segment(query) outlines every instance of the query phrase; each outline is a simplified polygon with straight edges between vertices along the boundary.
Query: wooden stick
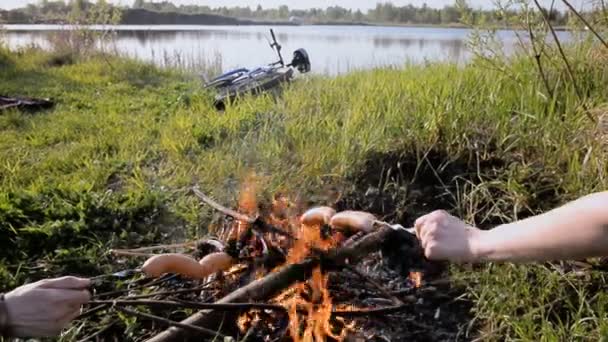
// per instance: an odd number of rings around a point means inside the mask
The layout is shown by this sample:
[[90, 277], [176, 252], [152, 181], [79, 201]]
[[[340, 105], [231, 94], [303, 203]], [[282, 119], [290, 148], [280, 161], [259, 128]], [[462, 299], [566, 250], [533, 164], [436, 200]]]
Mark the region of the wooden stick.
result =
[[149, 294], [130, 296], [123, 299], [128, 300], [144, 299], [159, 296], [169, 296], [174, 295], [191, 293], [204, 290], [208, 285], [209, 284], [205, 284], [194, 288], [180, 290], [170, 291], [165, 291], [150, 293]]
[[156, 322], [174, 327], [177, 327], [208, 336], [211, 336], [215, 338], [221, 338], [223, 339], [227, 337], [218, 332], [208, 329], [184, 323], [174, 321], [157, 316], [140, 312], [137, 311], [119, 307], [116, 307], [115, 309], [129, 315], [151, 320]]
[[75, 320], [81, 320], [89, 317], [93, 315], [98, 312], [108, 308], [108, 305], [104, 304], [95, 307], [84, 312], [77, 316]]
[[196, 188], [192, 188], [193, 193], [200, 199], [207, 204], [226, 215], [240, 221], [251, 224], [253, 226], [264, 232], [273, 233], [289, 238], [293, 240], [297, 240], [297, 238], [290, 233], [269, 224], [259, 218], [253, 218], [223, 206], [207, 196], [195, 187]]
[[127, 250], [111, 250], [109, 251], [112, 255], [116, 256], [137, 257], [143, 257], [148, 258], [159, 254], [148, 253], [134, 252]]
[[237, 220], [252, 224], [255, 222], [255, 219], [250, 217], [223, 206], [207, 196], [203, 193], [196, 187], [192, 188], [193, 193], [204, 202], [212, 207], [228, 216], [232, 217]]
[[400, 312], [408, 308], [412, 308], [410, 304], [402, 304], [398, 305], [380, 308], [371, 309], [353, 310], [345, 310], [333, 311], [332, 315], [343, 317], [363, 317], [371, 315], [375, 315], [388, 314], [393, 313]]
[[108, 300], [106, 301], [91, 301], [87, 304], [94, 305], [100, 305], [100, 304], [116, 306], [148, 306], [171, 307], [176, 307], [194, 309], [209, 309], [221, 311], [238, 311], [254, 309], [280, 311], [287, 312], [286, 308], [280, 305], [261, 303], [226, 303], [222, 304], [214, 303], [202, 303], [186, 301], [167, 301], [145, 300]]
[[163, 283], [171, 280], [177, 278], [177, 275], [175, 275], [171, 274], [155, 280], [146, 284], [135, 286], [131, 288], [103, 293], [94, 295], [93, 298], [105, 297], [119, 295], [127, 292], [152, 286], [159, 285]]
[[[314, 269], [322, 264], [327, 267], [339, 267], [345, 264], [354, 264], [382, 246], [396, 232], [389, 228], [381, 228], [381, 229], [364, 237], [352, 245], [328, 252], [316, 257], [310, 258], [300, 263], [288, 265], [279, 271], [270, 274], [263, 278], [257, 280], [244, 287], [240, 288], [215, 303], [220, 304], [268, 300], [296, 282], [308, 280]], [[234, 318], [212, 310], [203, 310], [186, 319], [182, 323], [210, 328], [218, 328], [218, 323], [223, 321], [223, 318]], [[197, 336], [190, 331], [173, 327], [148, 340], [150, 342], [197, 341]]]

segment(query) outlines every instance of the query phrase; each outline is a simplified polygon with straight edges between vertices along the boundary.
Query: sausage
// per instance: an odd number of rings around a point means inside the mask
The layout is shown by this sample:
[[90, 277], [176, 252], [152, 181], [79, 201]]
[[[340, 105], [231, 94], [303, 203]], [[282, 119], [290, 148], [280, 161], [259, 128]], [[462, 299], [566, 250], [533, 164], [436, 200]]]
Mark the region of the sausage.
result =
[[229, 269], [234, 264], [234, 260], [231, 256], [226, 253], [222, 252], [213, 253], [206, 256], [199, 261], [199, 263], [202, 269], [202, 273], [204, 277], [214, 274], [220, 271], [225, 271]]
[[305, 212], [300, 219], [301, 223], [307, 226], [321, 226], [330, 224], [330, 219], [337, 213], [334, 209], [330, 207], [316, 207]]
[[159, 277], [166, 273], [173, 273], [194, 279], [201, 279], [205, 278], [203, 268], [195, 259], [183, 254], [163, 254], [161, 255], [156, 255], [148, 259], [143, 265], [142, 270], [148, 277]]
[[374, 222], [377, 220], [375, 216], [371, 214], [366, 212], [354, 211], [345, 211], [339, 213], [332, 217], [330, 224], [331, 228], [346, 230], [350, 231], [354, 233], [362, 231], [368, 233], [374, 231]]

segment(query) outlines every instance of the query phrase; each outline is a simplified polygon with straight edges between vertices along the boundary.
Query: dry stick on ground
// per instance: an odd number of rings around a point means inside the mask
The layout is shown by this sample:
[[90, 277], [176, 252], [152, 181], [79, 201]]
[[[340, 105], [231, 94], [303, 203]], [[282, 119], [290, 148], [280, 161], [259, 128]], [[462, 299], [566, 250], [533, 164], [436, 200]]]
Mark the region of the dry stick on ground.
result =
[[608, 47], [608, 42], [605, 41], [602, 37], [593, 27], [567, 0], [562, 0], [562, 1], [570, 10], [572, 12], [577, 16], [596, 37], [607, 49]]
[[80, 314], [75, 320], [81, 320], [89, 317], [103, 310], [108, 308], [108, 305], [104, 304], [102, 304], [86, 311]]
[[129, 315], [135, 316], [141, 318], [147, 319], [163, 324], [175, 327], [179, 327], [181, 329], [186, 329], [190, 331], [195, 332], [202, 335], [211, 336], [215, 338], [219, 337], [223, 339], [226, 337], [218, 332], [208, 329], [196, 326], [178, 322], [167, 319], [157, 316], [136, 311], [124, 308], [119, 307], [115, 307], [115, 309]]
[[220, 311], [238, 311], [255, 309], [279, 311], [287, 312], [286, 308], [280, 305], [260, 303], [226, 303], [222, 304], [214, 303], [203, 303], [184, 301], [167, 301], [145, 300], [109, 300], [107, 301], [92, 301], [88, 303], [92, 305], [103, 304], [117, 306], [138, 306], [161, 307], [175, 307], [191, 309], [210, 309]]
[[149, 298], [159, 296], [168, 296], [182, 294], [186, 294], [204, 290], [208, 285], [209, 284], [205, 284], [194, 288], [180, 290], [170, 291], [164, 291], [151, 293], [147, 294], [131, 296], [123, 298], [123, 299], [128, 300], [132, 300]]
[[577, 96], [582, 103], [583, 108], [586, 114], [592, 122], [596, 123], [596, 120], [593, 116], [589, 111], [588, 107], [585, 102], [583, 95], [579, 87], [569, 62], [562, 47], [561, 43], [547, 15], [540, 4], [539, 4], [538, 0], [534, 0], [534, 2], [550, 31], [558, 48], [561, 57], [565, 65], [569, 76], [575, 89]]
[[411, 308], [411, 304], [402, 304], [393, 306], [374, 309], [351, 310], [347, 310], [333, 311], [332, 315], [336, 316], [345, 317], [366, 317], [372, 315], [378, 315], [395, 313], [403, 311], [409, 308]]
[[[352, 245], [328, 252], [318, 257], [310, 258], [300, 263], [288, 265], [281, 270], [273, 273], [233, 292], [215, 303], [219, 304], [258, 301], [266, 300], [273, 297], [296, 282], [307, 280], [315, 268], [322, 264], [327, 266], [334, 265], [354, 264], [366, 256], [380, 248], [396, 232], [389, 228], [383, 228], [366, 236]], [[206, 327], [212, 329], [218, 329], [218, 323], [224, 321], [225, 313], [216, 312], [212, 310], [205, 310], [197, 313], [181, 323]], [[197, 341], [196, 334], [179, 328], [170, 328], [147, 341], [152, 342]]]
[[[217, 311], [241, 311], [254, 309], [279, 311], [287, 313], [287, 308], [276, 304], [254, 303], [227, 303], [223, 304], [211, 303], [203, 303], [183, 301], [159, 301], [137, 300], [118, 300], [114, 301], [93, 301], [88, 304], [106, 304], [114, 307], [135, 306], [158, 307], [170, 307], [192, 309], [211, 309]], [[417, 298], [413, 297], [408, 299], [409, 304], [405, 304], [399, 300], [400, 303], [393, 306], [370, 309], [348, 310], [338, 310], [332, 311], [332, 315], [345, 317], [350, 316], [350, 317], [363, 316], [370, 314], [376, 314], [391, 313], [403, 310], [410, 306], [411, 302], [415, 302]]]

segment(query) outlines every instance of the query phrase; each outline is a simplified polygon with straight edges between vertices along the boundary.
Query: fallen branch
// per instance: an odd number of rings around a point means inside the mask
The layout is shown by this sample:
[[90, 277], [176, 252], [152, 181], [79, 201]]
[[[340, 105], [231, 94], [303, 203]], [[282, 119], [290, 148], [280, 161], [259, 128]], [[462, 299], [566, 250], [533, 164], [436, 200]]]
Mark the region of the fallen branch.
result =
[[98, 305], [102, 304], [107, 305], [111, 305], [115, 307], [130, 306], [166, 307], [175, 307], [191, 309], [211, 309], [219, 311], [238, 311], [256, 309], [265, 310], [282, 311], [287, 312], [286, 308], [280, 305], [260, 303], [226, 303], [222, 304], [214, 303], [202, 303], [186, 301], [167, 301], [145, 300], [109, 300], [105, 301], [91, 301], [87, 304], [94, 305]]
[[84, 312], [77, 316], [75, 320], [81, 320], [89, 317], [95, 314], [108, 308], [108, 305], [104, 304], [95, 307]]
[[132, 300], [150, 298], [158, 296], [167, 296], [192, 293], [204, 290], [208, 285], [209, 284], [207, 284], [193, 288], [180, 290], [155, 292], [147, 294], [131, 296], [124, 298], [126, 300]]
[[218, 332], [204, 328], [184, 323], [174, 321], [157, 316], [136, 311], [120, 307], [116, 307], [115, 309], [129, 315], [151, 320], [159, 323], [188, 330], [202, 335], [211, 336], [215, 338], [219, 337], [223, 339], [226, 337]]
[[[354, 264], [371, 253], [379, 249], [396, 232], [389, 228], [383, 228], [366, 236], [352, 245], [328, 252], [318, 256], [310, 258], [300, 263], [288, 265], [281, 270], [271, 274], [235, 291], [216, 302], [218, 304], [257, 301], [266, 300], [273, 297], [286, 288], [297, 282], [306, 281], [316, 267], [321, 265], [326, 268], [332, 267], [336, 268], [346, 264]], [[224, 321], [225, 313], [221, 313], [210, 310], [203, 310], [186, 319], [181, 323], [212, 329], [219, 329], [218, 323]], [[148, 340], [150, 342], [197, 341], [197, 333], [176, 327], [172, 327]]]
[[378, 315], [395, 313], [400, 312], [408, 308], [411, 308], [411, 304], [403, 304], [399, 305], [373, 309], [351, 310], [345, 310], [333, 311], [332, 315], [336, 316], [345, 317], [365, 317], [371, 315]]

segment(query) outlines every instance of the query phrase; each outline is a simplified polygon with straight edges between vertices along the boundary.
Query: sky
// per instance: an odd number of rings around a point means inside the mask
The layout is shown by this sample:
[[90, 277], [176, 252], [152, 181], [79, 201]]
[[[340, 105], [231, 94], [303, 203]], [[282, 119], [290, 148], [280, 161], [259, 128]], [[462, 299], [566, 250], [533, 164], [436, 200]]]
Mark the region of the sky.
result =
[[[291, 8], [305, 8], [318, 7], [325, 8], [329, 6], [339, 5], [339, 6], [365, 10], [374, 7], [377, 2], [388, 2], [385, 0], [373, 1], [367, 0], [301, 0], [297, 1], [293, 0], [176, 0], [172, 2], [177, 5], [182, 4], [192, 4], [207, 5], [212, 7], [225, 6], [248, 6], [255, 7], [259, 4], [266, 8], [275, 7], [282, 5], [287, 5]], [[455, 0], [395, 0], [389, 1], [396, 5], [403, 5], [412, 4], [420, 7], [424, 3], [432, 7], [440, 7], [453, 4]], [[8, 9], [22, 7], [29, 3], [37, 3], [37, 0], [0, 0], [0, 8]], [[494, 1], [490, 0], [468, 0], [469, 4], [474, 7], [480, 7], [489, 8], [493, 6]], [[570, 3], [578, 7], [585, 3], [589, 3], [593, 0], [570, 0]], [[132, 4], [134, 0], [110, 0], [110, 2], [121, 4]], [[551, 3], [551, 0], [539, 0], [542, 4], [548, 7]], [[562, 2], [558, 0], [554, 2], [558, 4]], [[564, 6], [558, 6], [560, 9]]]

